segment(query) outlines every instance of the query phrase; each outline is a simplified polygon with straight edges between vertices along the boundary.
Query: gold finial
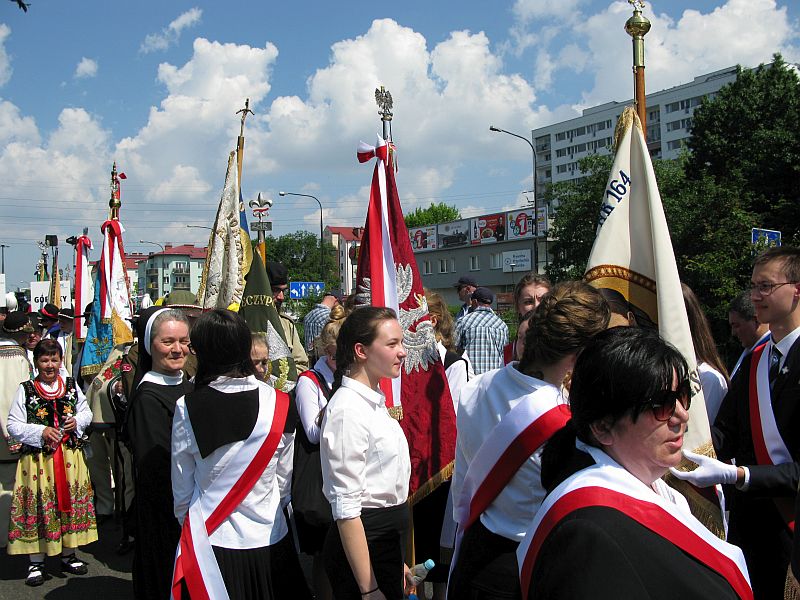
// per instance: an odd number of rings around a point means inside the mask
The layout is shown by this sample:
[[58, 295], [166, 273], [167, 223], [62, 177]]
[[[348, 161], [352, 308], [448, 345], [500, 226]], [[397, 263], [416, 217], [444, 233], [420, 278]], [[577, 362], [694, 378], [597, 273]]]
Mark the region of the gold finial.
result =
[[118, 219], [121, 204], [120, 183], [117, 171], [116, 163], [114, 162], [112, 167], [110, 184], [111, 194], [109, 203], [110, 213], [110, 219]]
[[633, 38], [634, 46], [634, 67], [644, 67], [644, 36], [651, 29], [651, 24], [647, 18], [643, 16], [641, 11], [646, 4], [641, 0], [627, 0], [634, 8], [633, 14], [627, 21], [625, 25], [625, 31]]
[[383, 121], [391, 121], [393, 116], [391, 109], [393, 106], [393, 102], [392, 97], [389, 91], [385, 89], [383, 85], [380, 88], [375, 90], [375, 98], [377, 104], [381, 110], [377, 112]]
[[243, 132], [246, 118], [248, 114], [254, 115], [253, 111], [249, 109], [249, 98], [247, 98], [245, 104], [244, 108], [237, 111], [236, 110], [236, 114], [241, 114], [240, 137], [243, 137]]

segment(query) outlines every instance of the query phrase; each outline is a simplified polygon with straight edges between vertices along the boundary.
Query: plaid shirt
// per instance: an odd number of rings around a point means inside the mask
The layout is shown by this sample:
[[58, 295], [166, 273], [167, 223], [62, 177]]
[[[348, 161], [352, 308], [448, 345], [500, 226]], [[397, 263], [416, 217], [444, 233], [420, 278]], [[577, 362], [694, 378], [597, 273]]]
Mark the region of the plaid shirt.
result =
[[504, 366], [503, 349], [508, 342], [508, 327], [494, 311], [488, 306], [479, 306], [472, 312], [467, 314], [456, 323], [455, 335], [458, 349], [467, 353], [477, 375]]
[[321, 333], [324, 326], [329, 319], [331, 309], [325, 305], [317, 304], [312, 310], [307, 313], [303, 321], [305, 345], [306, 351], [310, 353], [313, 352], [313, 347], [314, 341]]

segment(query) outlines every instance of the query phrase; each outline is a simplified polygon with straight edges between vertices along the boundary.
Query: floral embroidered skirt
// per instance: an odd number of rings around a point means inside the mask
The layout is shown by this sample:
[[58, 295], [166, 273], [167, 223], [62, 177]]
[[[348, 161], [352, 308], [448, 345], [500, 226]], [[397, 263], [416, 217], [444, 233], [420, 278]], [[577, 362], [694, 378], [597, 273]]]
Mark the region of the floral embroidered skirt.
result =
[[62, 547], [73, 548], [90, 543], [98, 539], [92, 489], [89, 472], [80, 449], [75, 450], [64, 448], [63, 453], [72, 507], [70, 512], [59, 512], [56, 494], [53, 456], [40, 453], [23, 455], [18, 462], [10, 516], [8, 554], [21, 554], [44, 553], [50, 556], [61, 554]]

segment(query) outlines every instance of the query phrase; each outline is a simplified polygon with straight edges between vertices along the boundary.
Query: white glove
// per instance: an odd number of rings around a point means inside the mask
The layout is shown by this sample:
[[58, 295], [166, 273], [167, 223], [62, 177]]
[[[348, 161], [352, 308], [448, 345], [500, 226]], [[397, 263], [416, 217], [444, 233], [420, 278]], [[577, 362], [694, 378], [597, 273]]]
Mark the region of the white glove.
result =
[[737, 480], [738, 470], [737, 466], [725, 463], [710, 457], [684, 450], [682, 450], [684, 457], [698, 465], [698, 468], [689, 472], [680, 471], [674, 468], [670, 468], [670, 472], [677, 478], [688, 482], [698, 487], [704, 488], [718, 484], [735, 484]]

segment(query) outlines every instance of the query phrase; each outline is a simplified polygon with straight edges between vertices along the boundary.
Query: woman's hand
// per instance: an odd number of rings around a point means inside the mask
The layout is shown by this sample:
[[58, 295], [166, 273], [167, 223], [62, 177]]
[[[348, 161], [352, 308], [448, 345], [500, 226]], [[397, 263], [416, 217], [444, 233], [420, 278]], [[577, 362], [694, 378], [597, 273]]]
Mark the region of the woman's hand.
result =
[[44, 444], [53, 447], [57, 446], [60, 441], [62, 436], [58, 429], [53, 428], [48, 426], [43, 430], [42, 437]]
[[75, 431], [77, 424], [75, 418], [72, 416], [67, 416], [63, 422], [63, 430], [70, 433]]
[[415, 578], [407, 564], [403, 563], [404, 571], [404, 591], [405, 595], [410, 595], [412, 588], [416, 587], [417, 583]]

